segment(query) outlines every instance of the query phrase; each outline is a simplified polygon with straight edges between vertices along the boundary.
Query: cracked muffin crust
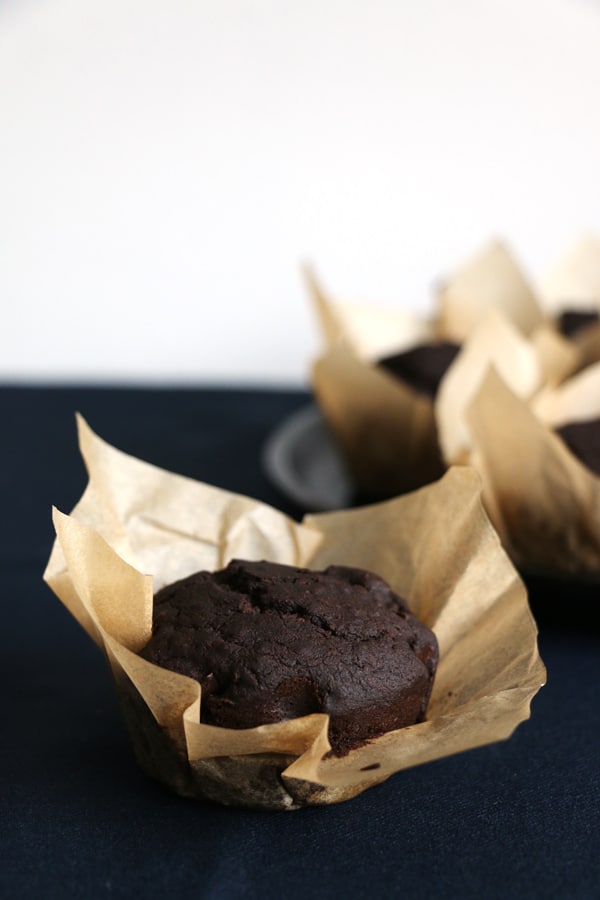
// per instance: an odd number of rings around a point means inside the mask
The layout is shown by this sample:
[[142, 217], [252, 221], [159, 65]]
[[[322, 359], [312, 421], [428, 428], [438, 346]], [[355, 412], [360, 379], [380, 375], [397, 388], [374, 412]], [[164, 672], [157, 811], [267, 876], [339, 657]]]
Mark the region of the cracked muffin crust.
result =
[[153, 635], [141, 654], [149, 661], [198, 680], [202, 687], [201, 722], [231, 728], [248, 728], [320, 712], [330, 714], [329, 737], [333, 753], [341, 755], [383, 733], [424, 720], [439, 654], [435, 635], [410, 612], [405, 602], [377, 575], [353, 567], [330, 566], [322, 572], [264, 561], [256, 562], [232, 560], [226, 568], [217, 572], [198, 572], [160, 590], [154, 598]]

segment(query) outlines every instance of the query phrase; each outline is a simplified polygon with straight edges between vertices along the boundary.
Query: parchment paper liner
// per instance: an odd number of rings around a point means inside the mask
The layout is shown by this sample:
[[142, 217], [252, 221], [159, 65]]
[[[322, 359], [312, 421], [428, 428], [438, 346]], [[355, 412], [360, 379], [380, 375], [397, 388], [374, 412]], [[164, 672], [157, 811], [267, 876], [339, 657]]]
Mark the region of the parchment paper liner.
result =
[[502, 241], [491, 242], [461, 268], [438, 293], [437, 329], [440, 334], [459, 343], [469, 337], [490, 311], [500, 312], [514, 327], [525, 335], [530, 335], [545, 322], [545, 316], [539, 298], [511, 252]]
[[[336, 439], [360, 498], [382, 499], [419, 487], [439, 477], [448, 465], [466, 462], [471, 447], [465, 412], [490, 363], [494, 363], [518, 394], [529, 399], [544, 385], [557, 385], [581, 365], [579, 348], [558, 334], [552, 322], [546, 321], [533, 292], [506, 248], [496, 241], [453, 278], [440, 293], [440, 314], [436, 320], [419, 319], [402, 311], [371, 309], [354, 305], [343, 305], [330, 300], [311, 272], [309, 282], [327, 351], [313, 363], [311, 374], [312, 389], [319, 406]], [[463, 341], [461, 350], [443, 378], [435, 400], [418, 392], [375, 364], [384, 353], [399, 352], [437, 337]]]
[[439, 478], [445, 470], [438, 443], [433, 401], [428, 396], [420, 394], [385, 370], [362, 360], [346, 347], [339, 345], [314, 363], [311, 374], [312, 389], [318, 404], [340, 448], [358, 496], [370, 499], [378, 499], [404, 493]]
[[331, 298], [325, 291], [312, 268], [306, 267], [304, 272], [322, 340], [327, 351], [341, 346], [351, 350], [355, 357], [367, 362], [372, 362], [393, 353], [397, 353], [423, 342], [430, 340], [435, 336], [436, 328], [434, 319], [403, 309], [366, 303], [339, 302]]
[[558, 315], [564, 308], [575, 307], [598, 309], [600, 305], [600, 240], [594, 234], [585, 234], [576, 241], [542, 280], [540, 290], [544, 306], [552, 315]]
[[517, 397], [493, 368], [489, 370], [468, 411], [468, 418], [473, 441], [472, 462], [481, 474], [484, 486], [484, 501], [490, 516], [515, 562], [523, 568], [577, 573], [600, 572], [600, 479], [579, 461], [552, 429], [558, 425], [600, 416], [600, 364], [596, 364], [554, 389], [543, 391], [531, 405]]
[[[600, 312], [600, 240], [593, 235], [585, 235], [576, 242], [542, 282], [541, 289], [546, 309], [555, 317], [567, 308]], [[571, 340], [580, 354], [580, 369], [600, 361], [600, 321], [583, 327], [572, 336]]]
[[[412, 495], [356, 510], [310, 516], [300, 525], [265, 505], [159, 469], [109, 447], [79, 419], [80, 445], [89, 473], [89, 485], [70, 517], [54, 511], [57, 536], [44, 578], [107, 656], [139, 763], [150, 774], [183, 795], [211, 798], [223, 803], [271, 809], [292, 809], [309, 804], [326, 804], [348, 799], [404, 768], [508, 737], [520, 721], [528, 718], [530, 701], [546, 678], [537, 649], [537, 635], [524, 588], [482, 509], [479, 476], [469, 467], [450, 470], [441, 481]], [[341, 758], [328, 756], [327, 715], [313, 715], [279, 724], [238, 731], [199, 724], [201, 689], [195, 681], [156, 667], [136, 655], [150, 633], [152, 592], [167, 582], [201, 568], [218, 569], [233, 556], [260, 558], [320, 568], [332, 562], [370, 568], [386, 578], [409, 602], [415, 613], [435, 630], [440, 646], [440, 661], [426, 722], [391, 732]]]

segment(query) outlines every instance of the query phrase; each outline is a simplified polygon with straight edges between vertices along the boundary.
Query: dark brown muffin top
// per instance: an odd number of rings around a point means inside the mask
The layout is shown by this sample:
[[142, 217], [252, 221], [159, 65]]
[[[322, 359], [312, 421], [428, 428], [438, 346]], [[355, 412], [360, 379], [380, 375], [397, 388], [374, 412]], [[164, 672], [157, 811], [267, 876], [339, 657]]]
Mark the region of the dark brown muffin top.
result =
[[561, 437], [575, 456], [595, 474], [600, 476], [600, 418], [568, 423], [556, 429], [556, 433]]
[[460, 345], [450, 341], [441, 341], [421, 344], [401, 353], [389, 356], [379, 360], [379, 365], [420, 393], [433, 397], [436, 395], [442, 378], [460, 350]]
[[557, 326], [561, 334], [566, 337], [571, 337], [583, 328], [599, 321], [599, 315], [597, 310], [589, 309], [580, 309], [570, 308], [565, 310], [557, 317]]
[[436, 636], [409, 611], [404, 601], [378, 576], [359, 569], [332, 565], [322, 572], [267, 562], [232, 561], [223, 571], [197, 573], [160, 590], [154, 600], [153, 636], [141, 655], [152, 662], [198, 680], [202, 686], [201, 721], [230, 728], [247, 728], [319, 712], [330, 713], [330, 743], [338, 755], [384, 732], [423, 720], [431, 691], [438, 655]]

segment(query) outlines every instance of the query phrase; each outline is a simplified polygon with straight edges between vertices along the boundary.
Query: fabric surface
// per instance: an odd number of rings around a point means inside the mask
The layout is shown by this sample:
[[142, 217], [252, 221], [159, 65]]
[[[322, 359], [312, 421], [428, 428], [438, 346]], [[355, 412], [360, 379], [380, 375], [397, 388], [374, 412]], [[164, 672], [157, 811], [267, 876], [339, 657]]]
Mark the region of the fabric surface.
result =
[[[3, 674], [0, 815], [0, 896], [11, 898], [231, 898], [481, 898], [599, 898], [600, 678], [599, 634], [589, 613], [596, 591], [581, 592], [575, 583], [535, 583], [533, 601], [540, 627], [540, 648], [549, 680], [533, 701], [531, 718], [507, 741], [405, 771], [347, 803], [286, 813], [250, 812], [182, 799], [149, 780], [136, 766], [113, 694], [108, 669], [97, 649], [41, 580], [53, 538], [51, 504], [68, 513], [87, 481], [76, 443], [74, 412], [78, 409], [103, 438], [125, 451], [169, 469], [263, 500], [293, 515], [301, 515], [270, 482], [261, 462], [262, 447], [271, 430], [310, 399], [301, 391], [201, 389], [34, 388], [0, 387], [3, 432], [0, 480], [4, 508], [0, 529], [3, 616], [0, 631], [0, 663]], [[553, 616], [544, 616], [540, 584], [553, 600]], [[565, 625], [555, 613], [563, 605], [575, 622]]]

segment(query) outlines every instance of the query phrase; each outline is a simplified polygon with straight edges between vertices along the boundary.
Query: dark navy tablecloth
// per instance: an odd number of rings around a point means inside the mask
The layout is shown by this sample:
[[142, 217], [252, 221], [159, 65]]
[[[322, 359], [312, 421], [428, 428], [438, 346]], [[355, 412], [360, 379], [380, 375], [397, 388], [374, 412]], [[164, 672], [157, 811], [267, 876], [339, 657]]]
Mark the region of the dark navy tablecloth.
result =
[[[0, 389], [2, 517], [0, 539], [3, 608], [0, 631], [2, 686], [0, 896], [8, 898], [224, 898], [434, 898], [600, 898], [600, 637], [591, 615], [579, 613], [570, 627], [540, 613], [540, 651], [548, 671], [548, 682], [533, 701], [531, 718], [507, 741], [405, 771], [343, 805], [281, 813], [242, 811], [179, 798], [146, 777], [135, 765], [101, 654], [41, 580], [52, 542], [51, 504], [69, 512], [87, 481], [76, 443], [74, 412], [78, 409], [101, 436], [123, 450], [164, 467], [257, 498], [300, 516], [269, 481], [261, 465], [261, 450], [272, 429], [309, 400], [303, 391], [250, 389], [46, 388], [6, 386]], [[553, 605], [577, 612], [580, 601], [576, 586], [562, 585]], [[542, 608], [543, 597], [535, 596], [535, 610]], [[596, 598], [587, 591], [586, 610]]]

